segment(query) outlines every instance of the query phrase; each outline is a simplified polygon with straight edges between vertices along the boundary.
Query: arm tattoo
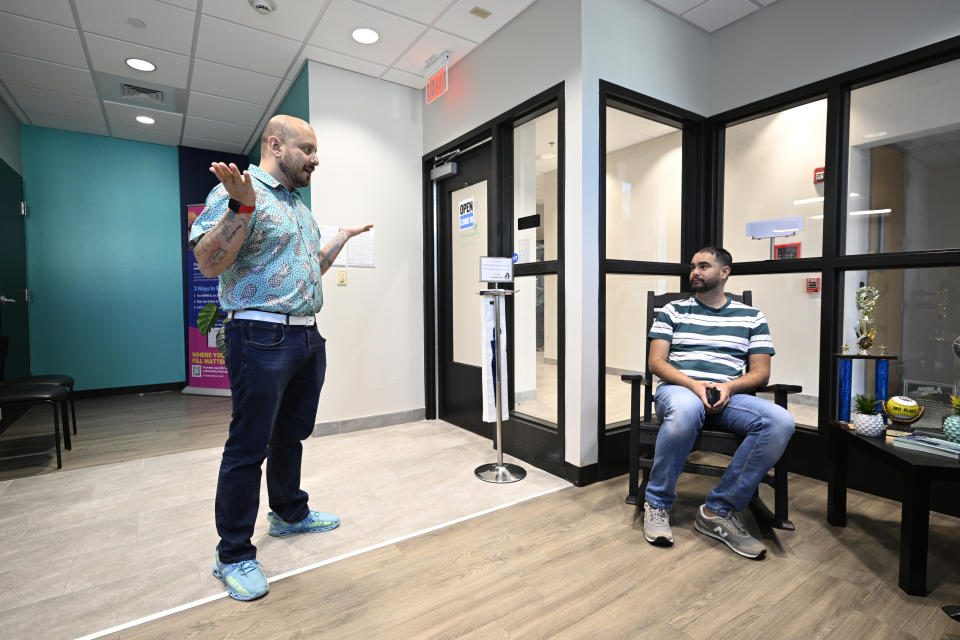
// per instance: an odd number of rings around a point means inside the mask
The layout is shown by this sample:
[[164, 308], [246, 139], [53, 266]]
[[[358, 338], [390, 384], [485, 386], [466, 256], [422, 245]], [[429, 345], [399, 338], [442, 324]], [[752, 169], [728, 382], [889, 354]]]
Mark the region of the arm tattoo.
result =
[[329, 268], [333, 263], [347, 240], [344, 233], [340, 231], [334, 238], [327, 247], [318, 251], [318, 260], [321, 270]]
[[211, 253], [208, 259], [210, 266], [215, 266], [221, 262], [228, 252], [222, 248], [218, 248]]

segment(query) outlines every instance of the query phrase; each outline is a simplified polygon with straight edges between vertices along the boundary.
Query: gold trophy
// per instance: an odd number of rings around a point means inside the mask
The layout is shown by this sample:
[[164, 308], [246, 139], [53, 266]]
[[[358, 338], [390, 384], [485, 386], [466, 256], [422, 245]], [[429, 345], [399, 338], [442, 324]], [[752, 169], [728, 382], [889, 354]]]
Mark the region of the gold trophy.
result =
[[861, 313], [861, 317], [857, 323], [855, 331], [859, 348], [859, 355], [870, 355], [869, 350], [873, 346], [876, 335], [876, 330], [871, 315], [881, 294], [876, 288], [868, 286], [861, 286], [855, 293], [857, 310]]

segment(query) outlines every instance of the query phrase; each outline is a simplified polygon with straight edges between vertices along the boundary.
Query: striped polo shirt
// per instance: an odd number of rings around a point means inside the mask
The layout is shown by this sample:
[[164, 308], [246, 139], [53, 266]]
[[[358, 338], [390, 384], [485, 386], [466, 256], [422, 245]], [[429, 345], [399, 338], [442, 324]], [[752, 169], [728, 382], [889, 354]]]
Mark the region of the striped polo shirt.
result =
[[712, 382], [726, 382], [745, 373], [749, 354], [775, 354], [765, 315], [759, 310], [728, 298], [726, 304], [719, 308], [711, 308], [701, 303], [694, 295], [687, 299], [669, 303], [659, 312], [649, 334], [649, 339], [662, 339], [671, 343], [668, 362], [682, 373], [696, 380]]

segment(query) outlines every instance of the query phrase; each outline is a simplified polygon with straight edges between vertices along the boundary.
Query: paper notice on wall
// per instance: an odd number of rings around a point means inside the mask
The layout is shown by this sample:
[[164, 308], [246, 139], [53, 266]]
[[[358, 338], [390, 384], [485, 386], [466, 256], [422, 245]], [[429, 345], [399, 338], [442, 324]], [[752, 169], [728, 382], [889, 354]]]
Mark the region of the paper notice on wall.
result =
[[347, 261], [348, 266], [355, 267], [367, 267], [371, 268], [375, 267], [375, 229], [371, 229], [350, 239], [347, 245], [347, 250], [348, 254]]
[[[339, 227], [327, 225], [320, 225], [319, 228], [321, 240], [321, 248], [326, 247], [334, 238], [339, 232]], [[335, 266], [347, 266], [347, 261], [346, 252], [342, 250], [332, 264]]]
[[495, 301], [487, 296], [481, 296], [481, 327], [482, 357], [481, 361], [482, 377], [482, 421], [487, 422], [496, 422], [496, 390], [495, 385], [496, 375], [500, 374], [501, 386], [501, 420], [509, 420], [509, 411], [506, 395], [508, 388], [508, 377], [505, 330], [506, 326], [505, 305], [500, 306], [500, 319], [501, 337], [499, 353], [496, 353], [495, 345], [496, 326]]

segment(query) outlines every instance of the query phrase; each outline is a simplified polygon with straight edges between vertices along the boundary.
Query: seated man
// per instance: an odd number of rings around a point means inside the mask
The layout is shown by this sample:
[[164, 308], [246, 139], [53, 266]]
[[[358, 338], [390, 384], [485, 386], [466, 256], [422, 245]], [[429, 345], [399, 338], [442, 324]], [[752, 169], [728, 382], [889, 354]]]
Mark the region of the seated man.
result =
[[764, 475], [777, 463], [794, 431], [794, 419], [784, 408], [747, 394], [768, 383], [773, 345], [764, 315], [759, 310], [728, 299], [723, 289], [731, 271], [732, 256], [720, 247], [704, 247], [693, 256], [689, 278], [694, 297], [665, 305], [651, 328], [648, 366], [661, 380], [654, 398], [657, 415], [662, 419], [655, 450], [654, 461], [645, 493], [644, 536], [652, 545], [667, 546], [674, 544], [668, 516], [676, 496], [675, 485], [700, 430], [705, 426], [746, 436], [720, 480], [697, 511], [695, 530], [719, 540], [744, 557], [762, 559], [767, 549], [750, 534], [735, 515], [747, 506]]

